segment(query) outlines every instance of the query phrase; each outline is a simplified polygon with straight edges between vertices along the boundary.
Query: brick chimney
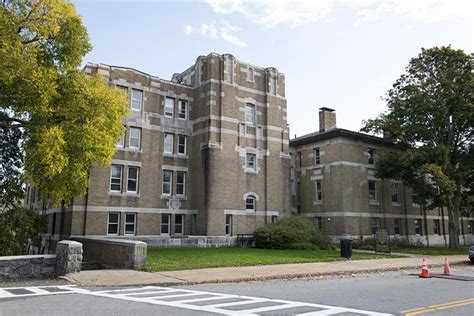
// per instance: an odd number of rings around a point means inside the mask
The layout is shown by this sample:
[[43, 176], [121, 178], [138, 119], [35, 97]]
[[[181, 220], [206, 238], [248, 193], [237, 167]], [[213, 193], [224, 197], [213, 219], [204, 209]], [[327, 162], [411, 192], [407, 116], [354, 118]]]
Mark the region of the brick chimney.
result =
[[331, 109], [326, 107], [322, 107], [320, 108], [319, 109], [319, 122], [320, 132], [323, 132], [332, 129], [336, 128], [336, 114], [334, 109]]

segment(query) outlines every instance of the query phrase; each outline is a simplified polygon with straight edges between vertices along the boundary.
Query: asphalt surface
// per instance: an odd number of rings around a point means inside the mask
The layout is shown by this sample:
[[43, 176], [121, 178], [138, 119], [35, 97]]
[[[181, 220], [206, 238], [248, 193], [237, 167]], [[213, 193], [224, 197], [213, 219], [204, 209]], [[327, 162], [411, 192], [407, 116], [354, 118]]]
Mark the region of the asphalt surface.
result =
[[[215, 311], [222, 311], [226, 314], [235, 314], [247, 309], [268, 315], [287, 315], [318, 311], [328, 313], [338, 313], [338, 315], [352, 315], [361, 314], [349, 309], [355, 309], [369, 315], [373, 312], [393, 314], [399, 314], [403, 311], [409, 311], [402, 314], [443, 315], [471, 315], [474, 308], [474, 281], [462, 281], [433, 278], [421, 279], [410, 274], [420, 271], [400, 271], [374, 274], [359, 274], [347, 277], [336, 277], [301, 280], [282, 280], [266, 282], [238, 283], [187, 286], [167, 288], [154, 287], [104, 288], [69, 287], [62, 282], [31, 282], [25, 285], [19, 284], [0, 284], [4, 289], [0, 291], [0, 315], [173, 315], [213, 315]], [[455, 266], [455, 273], [459, 275], [474, 276], [474, 265], [469, 265]], [[64, 294], [47, 294], [51, 289], [43, 285], [63, 287]], [[19, 287], [9, 292], [4, 287]], [[241, 304], [245, 300], [249, 300], [251, 306]], [[179, 305], [183, 300], [196, 301]], [[22, 286], [35, 293], [29, 295]], [[219, 303], [229, 305], [224, 307], [218, 307]]]

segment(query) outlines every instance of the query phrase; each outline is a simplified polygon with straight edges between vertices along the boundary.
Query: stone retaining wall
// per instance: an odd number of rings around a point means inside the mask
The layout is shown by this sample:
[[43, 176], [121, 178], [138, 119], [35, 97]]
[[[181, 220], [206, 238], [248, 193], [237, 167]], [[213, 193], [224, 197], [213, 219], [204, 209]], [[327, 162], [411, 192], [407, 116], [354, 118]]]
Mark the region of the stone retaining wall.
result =
[[83, 256], [85, 260], [96, 262], [105, 267], [111, 268], [128, 269], [137, 269], [146, 265], [147, 249], [147, 244], [143, 242], [123, 239], [112, 239], [96, 237], [71, 236], [71, 239], [75, 240], [83, 244]]
[[56, 255], [27, 255], [23, 256], [6, 256], [0, 257], [0, 278], [20, 278], [43, 277], [49, 277], [54, 275], [56, 270]]
[[144, 241], [143, 242], [147, 243], [149, 248], [168, 248], [191, 247], [201, 248], [222, 247], [235, 246], [237, 238], [236, 237], [218, 236], [189, 236], [181, 237], [159, 236], [123, 236], [124, 239]]

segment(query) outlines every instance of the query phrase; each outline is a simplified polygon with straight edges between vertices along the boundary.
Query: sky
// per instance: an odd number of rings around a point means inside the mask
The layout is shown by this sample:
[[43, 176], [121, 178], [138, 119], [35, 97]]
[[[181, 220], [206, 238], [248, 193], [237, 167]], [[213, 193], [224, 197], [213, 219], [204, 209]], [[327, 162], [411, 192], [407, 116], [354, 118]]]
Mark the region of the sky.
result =
[[338, 127], [358, 131], [362, 126], [362, 121], [376, 116], [386, 110], [385, 94], [404, 71], [410, 59], [417, 56], [423, 48], [450, 45], [469, 54], [473, 52], [473, 24], [474, 0], [310, 0], [290, 1], [268, 0], [247, 1], [243, 0], [138, 0], [72, 0], [88, 31], [93, 48], [83, 61], [130, 67], [169, 80], [173, 73], [180, 72], [193, 65], [199, 55], [231, 53], [239, 60], [265, 67], [274, 67], [285, 74], [289, 124], [291, 138], [318, 130], [318, 108], [328, 107], [336, 110]]

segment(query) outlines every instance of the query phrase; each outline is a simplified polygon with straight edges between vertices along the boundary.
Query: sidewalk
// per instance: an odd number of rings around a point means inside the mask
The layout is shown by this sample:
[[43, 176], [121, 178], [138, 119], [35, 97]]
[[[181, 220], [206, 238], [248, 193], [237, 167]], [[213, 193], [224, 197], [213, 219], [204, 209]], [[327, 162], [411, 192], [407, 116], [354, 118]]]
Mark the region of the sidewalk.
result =
[[[150, 273], [132, 270], [93, 270], [70, 274], [63, 278], [78, 285], [99, 286], [155, 285], [160, 286], [171, 286], [197, 284], [270, 280], [275, 279], [288, 279], [312, 277], [328, 275], [337, 275], [357, 273], [364, 273], [408, 269], [421, 268], [421, 258], [401, 258], [327, 262], [275, 265], [215, 268]], [[445, 256], [426, 256], [429, 268], [443, 267]], [[467, 255], [457, 255], [455, 256], [447, 256], [451, 265], [468, 262]]]

